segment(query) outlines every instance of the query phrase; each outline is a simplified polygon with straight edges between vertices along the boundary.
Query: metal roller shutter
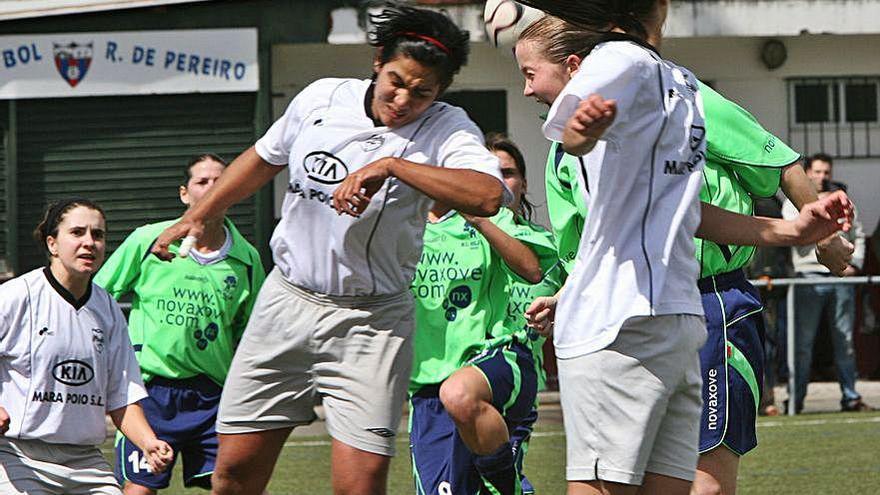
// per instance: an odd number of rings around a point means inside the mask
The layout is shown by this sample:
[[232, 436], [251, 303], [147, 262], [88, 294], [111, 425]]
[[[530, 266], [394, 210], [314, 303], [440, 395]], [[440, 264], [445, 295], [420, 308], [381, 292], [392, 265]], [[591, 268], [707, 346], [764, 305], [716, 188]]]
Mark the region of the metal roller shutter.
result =
[[[231, 94], [201, 94], [95, 97], [20, 101], [18, 105], [18, 195], [20, 228], [22, 233], [19, 237], [19, 273], [45, 263], [27, 231], [38, 223], [46, 203], [62, 197], [85, 196], [98, 202], [106, 210], [108, 226], [108, 256], [134, 228], [144, 224], [177, 217], [184, 211], [176, 189], [182, 181], [185, 164], [192, 155], [211, 151], [230, 161], [255, 141], [254, 117], [255, 93], [235, 93]], [[230, 216], [245, 236], [254, 243], [254, 226], [257, 221], [254, 200], [250, 199], [230, 210]]]

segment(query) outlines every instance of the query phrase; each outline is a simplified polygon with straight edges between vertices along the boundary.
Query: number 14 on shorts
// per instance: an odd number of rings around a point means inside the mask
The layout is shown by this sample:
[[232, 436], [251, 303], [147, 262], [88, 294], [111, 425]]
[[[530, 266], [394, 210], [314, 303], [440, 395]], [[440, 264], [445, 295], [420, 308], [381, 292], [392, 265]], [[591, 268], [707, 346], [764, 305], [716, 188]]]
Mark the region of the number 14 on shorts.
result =
[[131, 463], [132, 473], [137, 474], [143, 470], [149, 473], [152, 472], [150, 467], [146, 459], [139, 450], [133, 450], [127, 459]]

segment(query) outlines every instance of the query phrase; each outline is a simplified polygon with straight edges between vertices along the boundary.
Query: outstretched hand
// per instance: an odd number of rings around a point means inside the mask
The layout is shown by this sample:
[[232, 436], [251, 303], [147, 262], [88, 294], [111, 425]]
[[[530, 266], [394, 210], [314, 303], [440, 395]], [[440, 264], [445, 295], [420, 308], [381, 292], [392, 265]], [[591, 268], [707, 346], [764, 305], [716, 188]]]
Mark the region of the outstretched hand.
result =
[[333, 206], [340, 215], [344, 213], [358, 218], [367, 208], [373, 195], [382, 187], [387, 178], [391, 177], [389, 160], [394, 158], [384, 158], [375, 161], [348, 175], [333, 193]]
[[797, 219], [793, 220], [797, 234], [797, 245], [813, 244], [832, 235], [839, 231], [847, 231], [851, 228], [854, 212], [853, 204], [843, 191], [839, 191], [827, 195], [816, 201], [803, 206]]
[[558, 301], [558, 296], [542, 296], [536, 298], [529, 306], [525, 312], [525, 316], [528, 326], [536, 331], [541, 335], [545, 337], [552, 335], [556, 308]]
[[181, 219], [180, 221], [170, 226], [163, 231], [152, 245], [151, 252], [163, 261], [171, 261], [174, 256], [169, 250], [170, 245], [179, 239], [190, 236], [196, 239], [200, 238], [204, 231], [204, 224], [189, 221], [185, 219]]

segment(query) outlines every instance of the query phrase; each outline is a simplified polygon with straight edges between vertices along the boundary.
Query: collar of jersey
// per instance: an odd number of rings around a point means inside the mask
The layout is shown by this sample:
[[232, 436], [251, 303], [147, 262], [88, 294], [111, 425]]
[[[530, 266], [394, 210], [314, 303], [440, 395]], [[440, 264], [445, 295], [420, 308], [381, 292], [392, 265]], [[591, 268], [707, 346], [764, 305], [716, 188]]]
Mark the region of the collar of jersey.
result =
[[437, 221], [431, 223], [438, 224], [444, 222], [448, 220], [459, 213], [457, 210], [451, 209], [443, 215], [437, 219]]
[[232, 244], [227, 256], [238, 260], [247, 265], [251, 265], [254, 263], [247, 246], [246, 241], [230, 219], [227, 216], [224, 220], [224, 225], [229, 231]]
[[373, 99], [375, 87], [375, 76], [374, 76], [367, 88], [364, 98], [364, 110], [366, 117], [370, 119], [373, 123], [375, 127], [384, 127], [384, 124], [374, 116], [372, 111], [371, 104]]
[[605, 42], [626, 41], [631, 42], [654, 53], [661, 58], [658, 50], [643, 39], [625, 33], [613, 32], [607, 32], [601, 36], [596, 46]]
[[50, 267], [45, 267], [43, 271], [51, 287], [66, 301], [77, 310], [81, 309], [88, 301], [92, 292], [92, 286], [91, 281], [88, 285], [85, 293], [82, 298], [78, 299], [57, 280], [51, 272]]

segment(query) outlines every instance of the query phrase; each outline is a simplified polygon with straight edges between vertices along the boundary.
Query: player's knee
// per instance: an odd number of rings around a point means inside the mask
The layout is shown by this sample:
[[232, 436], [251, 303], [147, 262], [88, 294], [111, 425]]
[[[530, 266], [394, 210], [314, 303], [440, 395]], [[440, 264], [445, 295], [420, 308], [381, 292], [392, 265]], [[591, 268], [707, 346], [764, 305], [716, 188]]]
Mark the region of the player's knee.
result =
[[244, 473], [240, 470], [230, 469], [230, 466], [224, 467], [218, 466], [211, 475], [211, 486], [212, 494], [221, 495], [236, 495], [246, 493], [245, 489], [246, 485], [245, 481], [246, 479]]
[[453, 377], [444, 382], [440, 390], [440, 398], [446, 410], [455, 420], [465, 422], [472, 420], [479, 414], [480, 406], [480, 401], [478, 396], [463, 380], [457, 380]]
[[722, 485], [718, 480], [711, 476], [705, 475], [705, 473], [698, 473], [698, 474], [693, 483], [690, 491], [690, 495], [723, 495], [724, 493]]
[[126, 482], [123, 491], [124, 495], [155, 495], [157, 491], [142, 485], [137, 484], [130, 482]]

